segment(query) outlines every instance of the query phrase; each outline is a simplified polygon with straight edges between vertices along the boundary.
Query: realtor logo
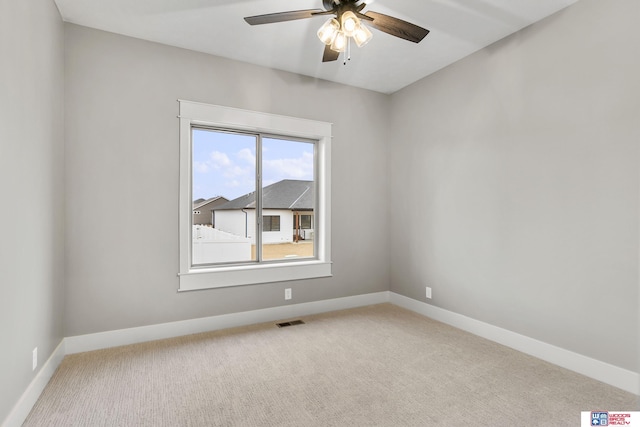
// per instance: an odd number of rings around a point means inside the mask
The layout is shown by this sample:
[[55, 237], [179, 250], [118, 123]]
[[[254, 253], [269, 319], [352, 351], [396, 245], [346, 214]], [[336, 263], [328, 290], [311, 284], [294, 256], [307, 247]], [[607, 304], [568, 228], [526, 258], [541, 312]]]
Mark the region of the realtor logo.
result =
[[581, 427], [600, 426], [605, 426], [612, 427], [616, 426], [633, 427], [640, 427], [640, 411], [629, 411], [625, 412], [615, 411], [581, 411]]
[[591, 412], [591, 426], [609, 426], [609, 416], [608, 412]]

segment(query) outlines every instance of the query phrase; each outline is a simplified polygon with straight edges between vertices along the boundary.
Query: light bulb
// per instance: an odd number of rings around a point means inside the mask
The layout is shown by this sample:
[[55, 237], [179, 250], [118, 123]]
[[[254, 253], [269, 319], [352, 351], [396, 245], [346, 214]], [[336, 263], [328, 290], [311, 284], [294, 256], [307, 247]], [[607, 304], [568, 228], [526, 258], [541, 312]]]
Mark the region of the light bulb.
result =
[[346, 48], [347, 42], [347, 38], [344, 32], [342, 31], [338, 31], [334, 40], [330, 47], [332, 51], [340, 52], [344, 52]]
[[359, 21], [355, 14], [351, 11], [345, 11], [341, 16], [342, 27], [341, 28], [347, 37], [352, 37], [359, 27], [360, 25]]
[[324, 44], [328, 45], [332, 44], [340, 28], [339, 22], [335, 19], [330, 19], [323, 24], [318, 31], [317, 34], [319, 38]]
[[358, 47], [362, 47], [366, 44], [372, 39], [373, 35], [371, 32], [365, 25], [361, 24], [358, 29], [355, 33], [353, 37]]

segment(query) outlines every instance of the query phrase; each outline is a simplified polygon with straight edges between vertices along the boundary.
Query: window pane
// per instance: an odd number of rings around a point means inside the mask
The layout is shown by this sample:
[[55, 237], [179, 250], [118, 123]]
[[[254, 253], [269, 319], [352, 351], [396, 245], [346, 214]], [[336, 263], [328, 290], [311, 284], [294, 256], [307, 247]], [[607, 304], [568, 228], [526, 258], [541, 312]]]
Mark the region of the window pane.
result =
[[311, 218], [313, 217], [310, 215], [301, 215], [300, 218], [301, 228], [304, 229], [311, 229], [312, 227]]
[[271, 218], [270, 230], [267, 234], [266, 220], [263, 225], [262, 259], [266, 260], [299, 258], [315, 256], [314, 229], [302, 229], [301, 216], [313, 217], [315, 205], [315, 153], [315, 146], [312, 142], [295, 141], [272, 138], [263, 138], [262, 143], [262, 157], [263, 217], [278, 218], [277, 231]]
[[192, 132], [192, 193], [193, 209], [192, 232], [192, 265], [203, 265], [221, 263], [230, 263], [255, 260], [255, 222], [256, 158], [256, 136], [250, 135], [194, 128]]
[[265, 232], [280, 231], [280, 217], [278, 216], [263, 216], [263, 231]]

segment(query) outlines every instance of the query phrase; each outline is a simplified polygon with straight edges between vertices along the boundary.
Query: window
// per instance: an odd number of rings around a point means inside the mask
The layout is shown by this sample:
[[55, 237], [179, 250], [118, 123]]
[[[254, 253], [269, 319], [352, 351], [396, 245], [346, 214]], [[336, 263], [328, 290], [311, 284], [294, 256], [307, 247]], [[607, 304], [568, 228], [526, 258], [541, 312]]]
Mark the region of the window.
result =
[[[180, 101], [180, 291], [331, 276], [330, 248], [330, 159], [331, 125], [327, 123], [184, 101]], [[214, 195], [222, 195], [229, 201], [212, 208], [211, 227], [197, 227], [192, 206], [196, 200], [209, 199]]]
[[306, 229], [304, 230], [312, 229], [312, 215], [300, 215], [300, 225], [301, 229]]
[[276, 231], [280, 231], [280, 216], [263, 216], [263, 231], [267, 232]]

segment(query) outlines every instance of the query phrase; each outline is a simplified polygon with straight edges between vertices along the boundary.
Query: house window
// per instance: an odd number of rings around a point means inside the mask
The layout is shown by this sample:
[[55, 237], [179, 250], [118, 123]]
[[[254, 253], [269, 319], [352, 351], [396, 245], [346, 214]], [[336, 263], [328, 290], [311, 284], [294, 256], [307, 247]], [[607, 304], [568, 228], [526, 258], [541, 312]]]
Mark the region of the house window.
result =
[[280, 216], [263, 216], [263, 231], [266, 232], [272, 232], [280, 231]]
[[[331, 276], [330, 248], [330, 157], [331, 125], [326, 123], [184, 101], [180, 101], [180, 291]], [[196, 200], [207, 200], [214, 195], [221, 195], [229, 201], [212, 208], [212, 227], [197, 229], [192, 206]], [[315, 218], [314, 239], [308, 241], [298, 240], [295, 227], [311, 229]], [[299, 210], [308, 212], [300, 217]]]
[[312, 215], [300, 215], [300, 225], [301, 229], [306, 229], [304, 230], [312, 229]]

